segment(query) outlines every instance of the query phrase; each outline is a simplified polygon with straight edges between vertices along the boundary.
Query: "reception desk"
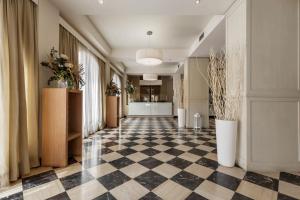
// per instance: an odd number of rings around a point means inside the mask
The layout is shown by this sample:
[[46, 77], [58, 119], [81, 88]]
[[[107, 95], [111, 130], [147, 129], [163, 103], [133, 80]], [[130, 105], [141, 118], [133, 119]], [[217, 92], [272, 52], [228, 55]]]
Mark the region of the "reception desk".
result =
[[131, 116], [172, 116], [172, 103], [170, 102], [130, 102], [128, 108], [128, 115]]

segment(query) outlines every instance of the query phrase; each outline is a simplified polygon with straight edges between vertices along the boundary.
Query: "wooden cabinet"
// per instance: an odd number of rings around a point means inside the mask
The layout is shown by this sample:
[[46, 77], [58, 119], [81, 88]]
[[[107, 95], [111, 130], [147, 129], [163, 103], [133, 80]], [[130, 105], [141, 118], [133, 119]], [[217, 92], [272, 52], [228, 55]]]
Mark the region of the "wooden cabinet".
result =
[[131, 102], [130, 104], [129, 102], [128, 115], [131, 116], [138, 116], [142, 115], [149, 116], [172, 116], [172, 103], [170, 102], [156, 102], [158, 103], [152, 102]]
[[82, 152], [82, 92], [78, 90], [69, 90], [65, 88], [44, 88], [42, 96], [42, 165], [45, 166], [62, 167], [67, 166], [68, 162], [68, 157], [73, 156], [81, 156]]
[[106, 121], [107, 127], [111, 128], [115, 128], [119, 126], [119, 104], [119, 97], [117, 96], [107, 96], [106, 99]]

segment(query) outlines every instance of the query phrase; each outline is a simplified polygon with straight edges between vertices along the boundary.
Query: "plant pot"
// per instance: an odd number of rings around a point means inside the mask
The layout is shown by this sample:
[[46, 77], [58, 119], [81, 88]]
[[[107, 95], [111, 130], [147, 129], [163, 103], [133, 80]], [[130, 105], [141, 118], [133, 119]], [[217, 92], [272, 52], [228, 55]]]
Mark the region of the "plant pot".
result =
[[129, 102], [133, 102], [133, 98], [132, 94], [128, 94], [128, 100]]
[[217, 151], [218, 163], [223, 166], [228, 167], [232, 167], [235, 165], [236, 155], [236, 150], [237, 130], [237, 121], [217, 120], [216, 121], [216, 133], [217, 147]]
[[57, 81], [57, 87], [60, 88], [67, 88], [68, 86], [68, 82], [65, 80], [61, 79]]
[[178, 128], [184, 128], [185, 126], [185, 109], [183, 108], [178, 108]]

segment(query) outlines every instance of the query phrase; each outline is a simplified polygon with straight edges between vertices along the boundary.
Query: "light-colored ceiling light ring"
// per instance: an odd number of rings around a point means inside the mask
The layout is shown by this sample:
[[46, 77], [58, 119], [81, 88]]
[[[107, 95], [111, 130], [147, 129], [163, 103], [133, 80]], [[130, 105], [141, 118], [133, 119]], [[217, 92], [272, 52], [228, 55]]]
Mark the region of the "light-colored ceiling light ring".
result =
[[139, 49], [136, 53], [136, 62], [143, 65], [152, 66], [158, 65], [162, 63], [163, 61], [163, 53], [161, 49], [158, 49], [150, 48], [150, 36], [151, 37], [153, 33], [152, 31], [148, 31], [147, 34], [149, 37], [149, 42], [148, 46], [149, 46], [147, 49]]
[[163, 53], [162, 50], [158, 49], [153, 49], [147, 48], [149, 49], [141, 49], [136, 52], [136, 59], [137, 63], [149, 66], [153, 66], [161, 64], [162, 62]]

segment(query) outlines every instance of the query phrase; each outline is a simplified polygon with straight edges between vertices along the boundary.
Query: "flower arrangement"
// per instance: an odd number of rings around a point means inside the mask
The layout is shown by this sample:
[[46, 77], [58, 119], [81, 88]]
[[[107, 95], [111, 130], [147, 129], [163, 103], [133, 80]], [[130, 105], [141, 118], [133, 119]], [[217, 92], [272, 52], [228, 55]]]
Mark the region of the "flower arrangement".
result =
[[108, 85], [107, 84], [106, 95], [109, 96], [116, 96], [121, 94], [121, 90], [120, 89], [115, 82], [114, 83], [112, 79]]
[[136, 88], [133, 84], [133, 83], [128, 80], [127, 81], [126, 87], [125, 89], [128, 96], [129, 103], [130, 102], [134, 101], [133, 100], [133, 94], [135, 93], [136, 89]]
[[76, 68], [71, 62], [70, 64], [69, 59], [67, 55], [63, 54], [59, 54], [58, 51], [53, 48], [51, 48], [49, 56], [48, 61], [44, 61], [40, 64], [45, 67], [50, 69], [53, 73], [53, 76], [50, 77], [48, 81], [48, 85], [50, 85], [52, 81], [57, 81], [57, 82], [61, 81], [66, 82], [69, 88], [73, 88], [80, 89], [83, 85], [84, 87], [85, 83], [83, 77], [84, 73], [84, 69], [82, 65], [77, 66]]
[[133, 84], [133, 83], [128, 80], [127, 79], [127, 84], [125, 89], [127, 93], [127, 94], [131, 95], [135, 93], [136, 89], [136, 88]]

